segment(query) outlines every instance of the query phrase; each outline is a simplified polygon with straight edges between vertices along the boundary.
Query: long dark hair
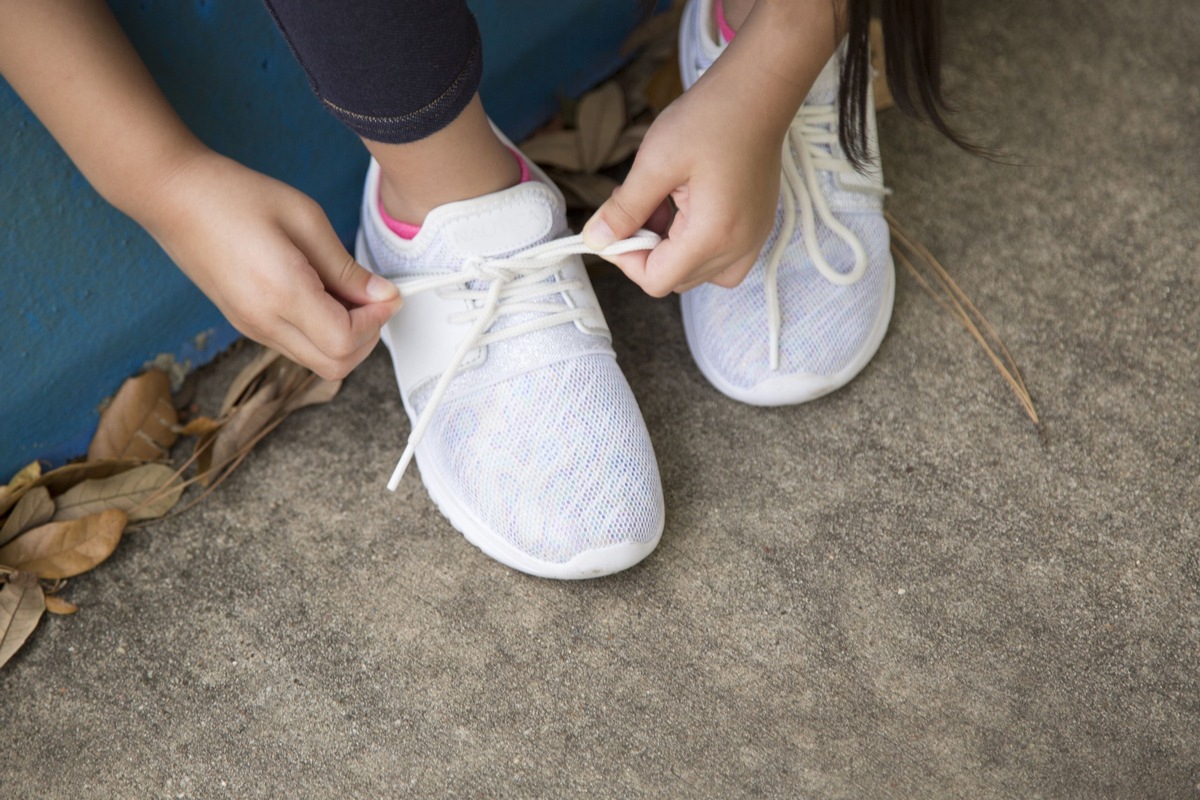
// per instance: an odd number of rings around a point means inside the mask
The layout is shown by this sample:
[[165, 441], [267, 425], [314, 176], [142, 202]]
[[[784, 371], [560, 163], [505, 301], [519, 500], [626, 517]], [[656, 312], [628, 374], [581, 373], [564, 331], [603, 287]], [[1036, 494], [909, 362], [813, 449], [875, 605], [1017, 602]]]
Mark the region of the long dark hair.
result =
[[[878, 3], [882, 23], [887, 81], [896, 105], [907, 113], [924, 119], [959, 147], [974, 153], [982, 151], [950, 127], [945, 118], [950, 109], [943, 96], [941, 78], [943, 31], [943, 0], [883, 0]], [[869, 25], [873, 2], [869, 0], [844, 0], [844, 14], [839, 17], [838, 33], [847, 37], [847, 51], [841, 70], [839, 97], [839, 140], [850, 161], [859, 169], [870, 160], [871, 154], [867, 152], [867, 89], [872, 78], [869, 48]]]

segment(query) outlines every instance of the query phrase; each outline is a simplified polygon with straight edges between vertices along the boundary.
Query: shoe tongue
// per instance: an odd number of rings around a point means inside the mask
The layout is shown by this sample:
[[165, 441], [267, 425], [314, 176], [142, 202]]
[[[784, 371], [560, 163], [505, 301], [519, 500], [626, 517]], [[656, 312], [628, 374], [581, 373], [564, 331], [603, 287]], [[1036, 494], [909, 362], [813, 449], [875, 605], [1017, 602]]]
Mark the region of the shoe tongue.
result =
[[447, 204], [434, 209], [425, 219], [419, 235], [433, 237], [452, 254], [460, 258], [505, 256], [548, 240], [565, 226], [554, 191], [538, 180], [530, 180], [509, 189], [468, 200]]

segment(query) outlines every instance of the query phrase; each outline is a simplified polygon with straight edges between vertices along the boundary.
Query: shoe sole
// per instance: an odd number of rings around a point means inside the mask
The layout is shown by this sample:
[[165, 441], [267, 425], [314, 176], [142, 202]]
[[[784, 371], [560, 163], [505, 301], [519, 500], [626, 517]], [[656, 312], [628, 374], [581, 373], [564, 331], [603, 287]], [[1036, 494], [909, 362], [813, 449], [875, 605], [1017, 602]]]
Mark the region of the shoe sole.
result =
[[[415, 461], [428, 494], [442, 515], [473, 545], [491, 558], [513, 569], [537, 577], [561, 580], [579, 580], [602, 577], [628, 569], [646, 558], [659, 544], [666, 520], [661, 520], [653, 539], [647, 542], [631, 542], [583, 552], [565, 562], [553, 562], [537, 559], [519, 550], [494, 531], [463, 503], [459, 501], [438, 469], [424, 457], [422, 445], [418, 445], [415, 452]], [[361, 264], [373, 263], [366, 249], [364, 237], [360, 229], [356, 238], [356, 260]], [[397, 381], [403, 406], [412, 426], [417, 416], [410, 407], [404, 387]], [[381, 330], [381, 340], [390, 353], [394, 352], [394, 345], [386, 327]]]
[[698, 345], [690, 308], [686, 295], [680, 300], [685, 337], [693, 358], [704, 377], [723, 394], [737, 401], [751, 405], [768, 407], [799, 404], [815, 400], [844, 386], [861, 372], [877, 352], [888, 329], [894, 304], [895, 278], [894, 263], [889, 263], [887, 284], [884, 301], [869, 333], [867, 341], [849, 364], [834, 375], [792, 374], [771, 378], [750, 387], [737, 386], [724, 379], [704, 356]]

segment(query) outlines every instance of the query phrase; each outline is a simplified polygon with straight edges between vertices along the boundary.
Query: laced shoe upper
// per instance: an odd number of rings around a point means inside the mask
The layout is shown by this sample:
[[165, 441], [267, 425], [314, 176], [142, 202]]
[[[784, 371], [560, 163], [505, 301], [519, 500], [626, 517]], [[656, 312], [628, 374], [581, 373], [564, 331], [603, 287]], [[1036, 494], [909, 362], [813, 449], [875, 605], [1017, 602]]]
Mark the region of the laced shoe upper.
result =
[[[434, 209], [413, 241], [401, 240], [383, 226], [373, 201], [378, 175], [374, 163], [367, 182], [362, 244], [371, 269], [393, 280], [405, 296], [405, 307], [388, 323], [386, 334], [407, 412], [415, 424], [389, 487], [395, 487], [414, 453], [427, 484], [434, 478], [484, 531], [540, 562], [563, 563], [586, 551], [621, 543], [653, 541], [662, 529], [663, 503], [656, 461], [638, 406], [615, 361], [608, 330], [578, 254], [587, 250], [578, 236], [568, 236], [560, 195], [551, 187], [536, 180], [488, 197]], [[657, 238], [649, 233], [614, 246], [621, 252], [653, 246]]]
[[[781, 375], [830, 376], [846, 370], [865, 349], [877, 344], [878, 321], [889, 301], [892, 269], [887, 226], [882, 214], [883, 179], [877, 166], [860, 175], [842, 152], [837, 136], [838, 55], [822, 71], [792, 124], [783, 147], [781, 192], [773, 231], [747, 280], [731, 291], [707, 284], [687, 292], [682, 299], [691, 343], [698, 356], [728, 384], [745, 390]], [[724, 50], [710, 27], [711, 0], [692, 0], [681, 27], [681, 61], [685, 87], [693, 84]], [[868, 113], [868, 132], [871, 152], [875, 152], [874, 114]]]

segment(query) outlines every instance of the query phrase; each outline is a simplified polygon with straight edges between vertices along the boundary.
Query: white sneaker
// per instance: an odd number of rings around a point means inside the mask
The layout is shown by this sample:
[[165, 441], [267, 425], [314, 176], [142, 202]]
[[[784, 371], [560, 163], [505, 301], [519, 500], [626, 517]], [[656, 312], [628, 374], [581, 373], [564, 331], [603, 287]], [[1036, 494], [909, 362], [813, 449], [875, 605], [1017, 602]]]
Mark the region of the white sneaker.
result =
[[[889, 229], [882, 213], [883, 182], [878, 166], [864, 175], [854, 170], [837, 141], [838, 55], [825, 66], [792, 124], [784, 146], [781, 197], [772, 234], [746, 280], [733, 290], [706, 284], [683, 294], [681, 301], [686, 338], [700, 370], [713, 385], [731, 398], [754, 405], [784, 405], [809, 401], [840, 388], [858, 374], [877, 351], [890, 320], [894, 294], [894, 269], [889, 247]], [[680, 28], [681, 70], [685, 89], [693, 85], [724, 49], [712, 20], [712, 0], [689, 0]], [[878, 164], [873, 99], [867, 96], [869, 150]]]
[[[394, 489], [414, 452], [426, 489], [441, 511], [468, 540], [496, 560], [523, 572], [547, 578], [574, 579], [607, 575], [632, 566], [653, 551], [664, 527], [664, 504], [657, 463], [638, 405], [615, 359], [609, 331], [578, 253], [586, 250], [580, 238], [568, 236], [562, 195], [533, 165], [534, 179], [504, 191], [434, 209], [411, 241], [398, 236], [385, 226], [378, 209], [379, 167], [373, 160], [367, 177], [356, 254], [360, 263], [395, 282], [405, 296], [404, 308], [383, 328], [382, 337], [391, 354], [404, 406], [413, 425], [409, 445], [388, 487]], [[652, 247], [654, 242], [627, 242], [623, 251]]]

